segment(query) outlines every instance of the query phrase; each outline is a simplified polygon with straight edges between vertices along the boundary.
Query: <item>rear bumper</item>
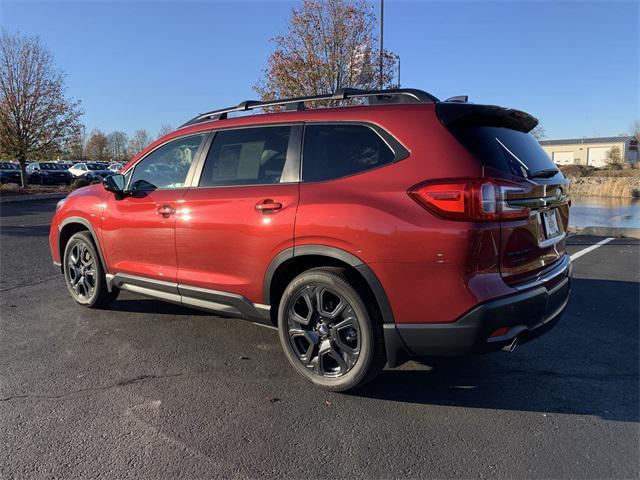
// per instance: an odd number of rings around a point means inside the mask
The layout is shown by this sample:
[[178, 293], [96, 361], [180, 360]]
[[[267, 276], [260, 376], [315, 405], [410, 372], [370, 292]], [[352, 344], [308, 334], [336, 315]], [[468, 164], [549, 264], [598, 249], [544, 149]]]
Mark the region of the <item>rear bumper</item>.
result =
[[[431, 324], [384, 324], [384, 331], [387, 356], [389, 366], [396, 366], [411, 357], [456, 356], [494, 351], [511, 344], [516, 337], [521, 344], [542, 334], [555, 325], [560, 318], [568, 302], [570, 290], [570, 264], [567, 256], [565, 267], [557, 274], [553, 287], [548, 288], [544, 285], [535, 286], [525, 291], [504, 297], [479, 305], [456, 321], [451, 323]], [[508, 327], [506, 333], [491, 338], [491, 334], [501, 327]], [[560, 275], [564, 277], [558, 282]]]

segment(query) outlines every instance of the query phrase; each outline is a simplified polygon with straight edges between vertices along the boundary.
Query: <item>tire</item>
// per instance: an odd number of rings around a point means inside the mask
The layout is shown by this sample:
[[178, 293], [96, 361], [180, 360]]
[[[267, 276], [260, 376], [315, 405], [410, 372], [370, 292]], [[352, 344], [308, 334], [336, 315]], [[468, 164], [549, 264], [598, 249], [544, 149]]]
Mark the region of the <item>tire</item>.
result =
[[107, 288], [106, 276], [91, 235], [88, 231], [81, 231], [71, 236], [66, 245], [63, 260], [65, 283], [73, 299], [80, 305], [91, 308], [103, 308], [116, 299], [120, 290], [114, 287], [110, 293]]
[[380, 373], [386, 361], [381, 323], [373, 311], [367, 308], [366, 295], [358, 290], [349, 279], [345, 269], [322, 267], [308, 270], [294, 278], [286, 288], [279, 303], [278, 318], [279, 337], [286, 356], [296, 371], [313, 384], [325, 390], [343, 392], [362, 387]]

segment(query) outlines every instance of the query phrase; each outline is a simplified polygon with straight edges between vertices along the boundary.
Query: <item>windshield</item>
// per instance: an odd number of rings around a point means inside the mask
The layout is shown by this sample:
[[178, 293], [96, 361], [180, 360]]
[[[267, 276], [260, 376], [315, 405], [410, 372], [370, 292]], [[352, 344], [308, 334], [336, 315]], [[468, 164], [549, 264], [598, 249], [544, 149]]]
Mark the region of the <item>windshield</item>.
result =
[[19, 168], [18, 166], [12, 163], [8, 162], [1, 162], [0, 165], [1, 168], [3, 169], [18, 170]]
[[523, 177], [530, 177], [539, 172], [549, 170], [558, 171], [553, 162], [534, 137], [530, 134], [502, 127], [484, 126], [466, 126], [450, 129], [456, 138], [476, 156], [485, 166], [490, 167], [499, 171]]

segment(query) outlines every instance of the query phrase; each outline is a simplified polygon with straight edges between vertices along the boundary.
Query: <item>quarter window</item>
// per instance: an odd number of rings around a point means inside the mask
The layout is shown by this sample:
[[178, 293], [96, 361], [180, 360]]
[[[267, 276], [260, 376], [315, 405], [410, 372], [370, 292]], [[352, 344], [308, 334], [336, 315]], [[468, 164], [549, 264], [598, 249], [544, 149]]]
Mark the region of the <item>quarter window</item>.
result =
[[216, 133], [211, 147], [208, 153], [200, 180], [199, 186], [203, 187], [216, 186], [270, 184], [280, 183], [286, 159], [291, 127], [287, 126], [247, 128], [220, 131]]
[[204, 133], [192, 136], [181, 138], [170, 142], [153, 151], [135, 165], [130, 182], [130, 189], [137, 190], [154, 190], [160, 188], [168, 189], [184, 187], [188, 172], [200, 145], [204, 138]]
[[303, 181], [318, 181], [334, 179], [362, 172], [393, 162], [395, 154], [376, 132], [364, 125], [306, 125], [304, 135], [304, 142], [302, 175]]

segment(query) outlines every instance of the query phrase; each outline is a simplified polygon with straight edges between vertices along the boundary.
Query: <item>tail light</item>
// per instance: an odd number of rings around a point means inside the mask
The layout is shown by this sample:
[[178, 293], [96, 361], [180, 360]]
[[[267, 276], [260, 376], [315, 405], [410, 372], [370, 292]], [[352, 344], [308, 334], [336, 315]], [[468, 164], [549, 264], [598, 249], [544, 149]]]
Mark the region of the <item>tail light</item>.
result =
[[475, 221], [490, 221], [524, 219], [529, 217], [530, 211], [529, 207], [512, 206], [507, 203], [507, 192], [512, 191], [524, 191], [521, 187], [510, 182], [488, 178], [478, 178], [474, 179], [454, 179], [422, 183], [410, 189], [409, 195], [429, 210], [442, 217], [456, 220]]

